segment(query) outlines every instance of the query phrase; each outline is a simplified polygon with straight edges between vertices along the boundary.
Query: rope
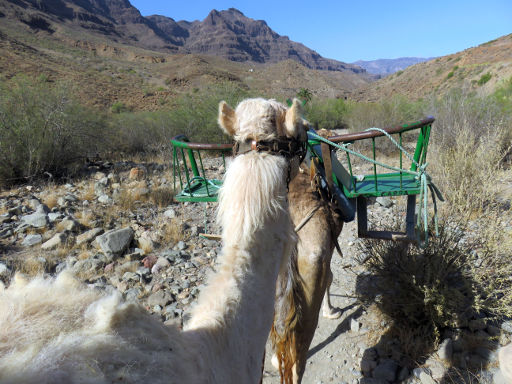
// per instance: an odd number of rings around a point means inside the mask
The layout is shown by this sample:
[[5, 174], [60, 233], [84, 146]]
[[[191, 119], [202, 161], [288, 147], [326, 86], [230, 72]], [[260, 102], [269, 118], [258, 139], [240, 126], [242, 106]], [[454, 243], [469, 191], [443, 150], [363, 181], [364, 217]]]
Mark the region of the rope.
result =
[[315, 213], [320, 207], [320, 205], [318, 205], [314, 207], [306, 216], [295, 228], [295, 232], [297, 232], [312, 218]]
[[365, 131], [376, 131], [380, 132], [390, 139], [392, 143], [410, 159], [417, 167], [417, 171], [414, 171], [388, 165], [368, 157], [358, 152], [349, 149], [347, 144], [337, 144], [326, 139], [312, 132], [308, 132], [309, 136], [362, 159], [376, 165], [395, 171], [414, 175], [416, 179], [420, 181], [420, 196], [418, 204], [418, 215], [416, 227], [420, 228], [423, 221], [425, 240], [422, 246], [428, 245], [428, 211], [427, 207], [428, 201], [428, 190], [430, 189], [434, 206], [434, 218], [436, 237], [438, 233], [437, 205], [436, 197], [441, 201], [445, 201], [440, 191], [435, 185], [426, 171], [426, 167], [428, 163], [421, 165], [398, 143], [385, 130], [378, 128], [370, 128]]

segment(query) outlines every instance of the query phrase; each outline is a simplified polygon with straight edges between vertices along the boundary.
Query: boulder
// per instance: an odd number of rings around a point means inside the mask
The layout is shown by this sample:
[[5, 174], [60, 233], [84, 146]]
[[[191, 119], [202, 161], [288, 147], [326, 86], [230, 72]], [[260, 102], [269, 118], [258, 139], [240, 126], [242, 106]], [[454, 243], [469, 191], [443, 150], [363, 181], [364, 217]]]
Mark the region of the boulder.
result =
[[116, 229], [108, 231], [102, 235], [96, 237], [96, 241], [104, 253], [108, 254], [117, 255], [121, 255], [129, 246], [134, 236], [134, 231], [129, 227], [121, 229]]
[[35, 213], [23, 216], [22, 218], [22, 222], [30, 226], [37, 228], [42, 228], [47, 226], [48, 222], [48, 217], [46, 213], [42, 212], [38, 212], [36, 211]]
[[57, 248], [60, 246], [64, 245], [66, 242], [67, 236], [63, 233], [57, 233], [50, 239], [44, 243], [42, 244], [41, 248], [44, 249], [48, 250]]
[[25, 246], [33, 246], [41, 243], [42, 241], [42, 235], [38, 234], [30, 234], [26, 236], [22, 242], [22, 245]]
[[90, 230], [86, 232], [85, 232], [77, 237], [76, 242], [77, 245], [80, 245], [84, 243], [89, 243], [94, 240], [97, 236], [101, 235], [104, 232], [102, 228], [94, 228]]

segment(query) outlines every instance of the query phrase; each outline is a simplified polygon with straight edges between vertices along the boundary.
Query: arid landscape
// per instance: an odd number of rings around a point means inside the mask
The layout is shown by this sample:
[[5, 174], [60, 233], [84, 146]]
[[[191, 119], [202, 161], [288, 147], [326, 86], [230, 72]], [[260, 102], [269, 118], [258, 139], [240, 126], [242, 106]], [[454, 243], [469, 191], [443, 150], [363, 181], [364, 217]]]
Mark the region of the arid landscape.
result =
[[[0, 0], [0, 290], [11, 286], [15, 274], [54, 276], [66, 268], [98, 292], [119, 291], [124, 299], [140, 303], [153, 317], [167, 325], [185, 326], [208, 275], [216, 271], [222, 243], [199, 236], [201, 232], [221, 233], [216, 220], [217, 203], [177, 202], [174, 198], [180, 189], [172, 163], [171, 137], [184, 133], [196, 142], [230, 143], [217, 124], [218, 105], [222, 99], [234, 106], [247, 97], [274, 98], [281, 102], [296, 97], [304, 100], [304, 117], [316, 128], [327, 128], [334, 134], [360, 131], [370, 127], [392, 127], [434, 115], [427, 160], [429, 175], [444, 195], [445, 203], [438, 202], [439, 236], [434, 236], [434, 222], [428, 222], [432, 240], [426, 249], [401, 243], [358, 238], [356, 221], [346, 224], [338, 239], [343, 256], [334, 251], [331, 266], [333, 272], [332, 303], [342, 309], [340, 319], [321, 318], [310, 349], [303, 384], [467, 383], [508, 384], [498, 363], [498, 351], [512, 342], [512, 45], [512, 34], [500, 36], [486, 43], [395, 70], [404, 61], [386, 62], [380, 74], [370, 73], [358, 65], [322, 57], [312, 49], [276, 33], [262, 20], [255, 20], [236, 9], [213, 10], [201, 21], [178, 21], [163, 15], [144, 16], [126, 0]], [[405, 213], [405, 197], [370, 198], [369, 217], [371, 227], [400, 229]], [[217, 152], [203, 158], [208, 177], [221, 179], [227, 169]], [[377, 157], [397, 166], [396, 147], [383, 139], [377, 139]], [[269, 363], [273, 353], [268, 342], [262, 383], [280, 384], [279, 372]], [[355, 174], [371, 173], [372, 165], [354, 161]], [[351, 148], [371, 154], [371, 145], [355, 144]], [[412, 151], [415, 144], [406, 137], [404, 147]], [[0, 329], [0, 368], [4, 353]], [[121, 377], [129, 380], [129, 370], [122, 370]], [[433, 206], [430, 198], [428, 207], [433, 218]]]

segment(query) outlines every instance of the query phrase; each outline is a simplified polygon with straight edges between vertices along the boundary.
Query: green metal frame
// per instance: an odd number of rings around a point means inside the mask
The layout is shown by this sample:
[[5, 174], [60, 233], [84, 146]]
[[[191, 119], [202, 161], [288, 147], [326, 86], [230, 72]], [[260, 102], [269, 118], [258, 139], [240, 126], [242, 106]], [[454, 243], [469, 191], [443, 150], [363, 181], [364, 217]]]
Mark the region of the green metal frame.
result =
[[216, 179], [208, 179], [203, 164], [201, 155], [201, 151], [220, 151], [225, 168], [225, 154], [232, 151], [232, 145], [228, 144], [209, 144], [191, 143], [185, 135], [180, 135], [175, 137], [171, 140], [173, 155], [173, 167], [174, 189], [177, 192], [177, 181], [179, 181], [180, 190], [175, 196], [175, 200], [182, 202], [216, 202], [218, 193], [223, 181]]
[[[348, 171], [338, 161], [336, 156], [331, 156], [334, 183], [340, 188], [348, 199], [356, 200], [358, 227], [358, 236], [362, 237], [379, 239], [409, 241], [418, 241], [419, 235], [415, 227], [415, 214], [416, 196], [421, 193], [421, 181], [416, 176], [406, 172], [403, 166], [403, 152], [399, 149], [399, 172], [385, 173], [377, 173], [377, 166], [374, 162], [373, 173], [366, 175], [354, 176], [350, 154], [346, 152]], [[406, 232], [384, 231], [372, 231], [368, 229], [367, 199], [371, 197], [390, 196], [407, 196]], [[431, 128], [434, 121], [434, 117], [429, 117], [413, 123], [385, 129], [388, 134], [394, 134], [398, 135], [397, 143], [403, 148], [403, 133], [413, 130], [419, 130], [412, 162], [410, 170], [416, 172], [426, 161]], [[372, 160], [377, 162], [376, 153], [376, 137], [386, 136], [381, 132], [366, 132], [329, 137], [329, 141], [336, 143], [350, 144], [360, 140], [372, 139]], [[322, 163], [321, 144], [320, 140], [309, 138], [308, 143], [308, 149], [311, 155], [316, 156]]]
[[[343, 178], [338, 175], [333, 173], [333, 178], [335, 182], [343, 191], [348, 198], [389, 196], [410, 195], [416, 195], [420, 193], [420, 181], [415, 176], [405, 172], [381, 173], [377, 173], [377, 165], [373, 165], [373, 173], [356, 177], [353, 173], [352, 166], [351, 155], [346, 151], [346, 158], [350, 179]], [[404, 125], [390, 129], [386, 129], [387, 132], [398, 135], [398, 143], [402, 146], [403, 133], [416, 129], [419, 129], [414, 156], [413, 157], [416, 163], [413, 162], [410, 168], [411, 171], [417, 171], [417, 167], [416, 162], [420, 166], [424, 164], [426, 160], [428, 145], [433, 118], [431, 117], [411, 124]], [[336, 143], [342, 143], [347, 144], [362, 140], [371, 139], [372, 143], [372, 158], [376, 162], [376, 138], [384, 135], [377, 132], [367, 133], [369, 134], [350, 134], [330, 137], [329, 140]], [[308, 141], [308, 149], [321, 158], [317, 145], [321, 143], [313, 138]], [[399, 150], [398, 152], [400, 165], [399, 168], [403, 169], [403, 153]], [[344, 184], [341, 179], [345, 179]]]

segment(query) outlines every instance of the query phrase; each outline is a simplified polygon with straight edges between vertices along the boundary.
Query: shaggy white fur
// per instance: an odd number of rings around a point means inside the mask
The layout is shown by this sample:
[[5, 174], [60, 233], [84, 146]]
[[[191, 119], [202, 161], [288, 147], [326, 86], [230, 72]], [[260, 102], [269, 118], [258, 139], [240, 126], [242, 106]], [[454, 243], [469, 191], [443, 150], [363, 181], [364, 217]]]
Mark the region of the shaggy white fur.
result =
[[[164, 326], [136, 304], [123, 302], [119, 293], [105, 294], [81, 285], [67, 271], [53, 279], [38, 278], [28, 282], [18, 276], [9, 288], [0, 293], [0, 383], [174, 383], [256, 383], [260, 381], [264, 347], [272, 322], [275, 290], [278, 273], [295, 242], [295, 238], [286, 200], [286, 178], [289, 163], [280, 157], [264, 153], [248, 153], [235, 158], [226, 174], [219, 205], [219, 220], [223, 228], [223, 251], [220, 257], [218, 271], [209, 278], [208, 287], [201, 294], [190, 321], [183, 332]], [[234, 112], [225, 102], [220, 104], [219, 121], [224, 129], [238, 139], [266, 139], [279, 135], [306, 138], [298, 101], [289, 109], [274, 101], [253, 99], [242, 102]]]

